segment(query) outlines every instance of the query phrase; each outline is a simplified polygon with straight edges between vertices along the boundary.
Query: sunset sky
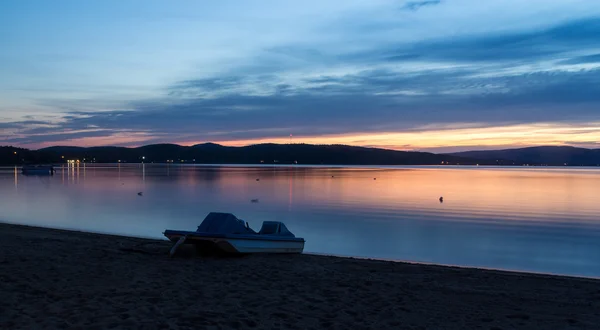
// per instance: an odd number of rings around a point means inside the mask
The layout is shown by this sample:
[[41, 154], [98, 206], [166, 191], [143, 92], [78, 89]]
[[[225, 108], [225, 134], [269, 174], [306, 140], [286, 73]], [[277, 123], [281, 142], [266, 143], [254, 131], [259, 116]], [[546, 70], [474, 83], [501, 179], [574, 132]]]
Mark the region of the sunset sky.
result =
[[431, 0], [423, 1], [361, 0], [315, 0], [293, 1], [269, 0], [175, 1], [153, 0], [8, 0], [0, 2], [0, 144], [36, 148], [54, 145], [115, 145], [134, 146], [153, 143], [177, 143], [189, 145], [208, 141], [230, 145], [270, 142], [334, 143], [437, 152], [543, 145], [567, 145], [600, 148], [600, 0]]

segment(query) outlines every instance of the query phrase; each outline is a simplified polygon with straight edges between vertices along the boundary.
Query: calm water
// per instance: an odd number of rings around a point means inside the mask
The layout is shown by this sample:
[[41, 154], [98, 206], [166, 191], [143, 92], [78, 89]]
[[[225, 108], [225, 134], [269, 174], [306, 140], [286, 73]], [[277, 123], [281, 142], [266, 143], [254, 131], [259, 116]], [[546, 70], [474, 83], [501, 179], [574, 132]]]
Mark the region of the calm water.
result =
[[[307, 240], [305, 251], [345, 255], [587, 276], [600, 276], [600, 169], [469, 168], [399, 167], [375, 168], [247, 167], [218, 167], [147, 165], [126, 165], [64, 167], [52, 177], [24, 176], [15, 168], [0, 168], [0, 220], [6, 222], [149, 237], [161, 237], [164, 228], [194, 230], [209, 211], [231, 212], [248, 222], [257, 230], [263, 220], [283, 220], [295, 234]], [[259, 203], [251, 203], [251, 199], [259, 199]], [[444, 195], [444, 203], [437, 201]], [[142, 198], [136, 194], [143, 190]]]

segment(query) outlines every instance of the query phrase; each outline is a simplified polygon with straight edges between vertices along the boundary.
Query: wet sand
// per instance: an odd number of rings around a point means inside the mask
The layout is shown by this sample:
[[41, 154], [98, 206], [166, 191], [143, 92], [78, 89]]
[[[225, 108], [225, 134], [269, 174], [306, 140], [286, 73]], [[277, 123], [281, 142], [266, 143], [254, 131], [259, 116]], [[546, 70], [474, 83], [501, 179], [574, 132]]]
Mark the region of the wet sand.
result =
[[167, 241], [151, 240], [0, 224], [0, 329], [318, 329], [600, 329], [600, 280], [366, 260], [308, 255], [281, 256], [277, 255], [252, 256], [237, 258], [214, 258], [183, 256], [168, 258], [170, 245]]

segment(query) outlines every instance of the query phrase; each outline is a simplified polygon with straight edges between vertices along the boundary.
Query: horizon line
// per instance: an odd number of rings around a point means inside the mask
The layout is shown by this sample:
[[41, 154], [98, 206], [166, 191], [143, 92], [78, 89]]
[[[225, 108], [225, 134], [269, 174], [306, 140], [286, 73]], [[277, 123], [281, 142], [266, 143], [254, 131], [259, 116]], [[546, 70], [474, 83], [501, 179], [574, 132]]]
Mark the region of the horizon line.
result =
[[[427, 153], [434, 154], [456, 154], [468, 152], [480, 152], [493, 151], [514, 150], [534, 148], [568, 148], [590, 150], [600, 150], [600, 148], [588, 148], [570, 145], [538, 145], [522, 146], [510, 148], [486, 149], [474, 149], [452, 152], [440, 152], [424, 151], [416, 149], [412, 150], [401, 150], [389, 148], [373, 146], [356, 145], [337, 143], [328, 144], [308, 143], [301, 142], [295, 143], [286, 143], [266, 142], [241, 145], [229, 145], [212, 142], [207, 142], [192, 144], [166, 143], [154, 143], [135, 146], [125, 146], [111, 145], [91, 146], [57, 145], [41, 148], [33, 149], [9, 145], [4, 145], [0, 146], [4, 148], [13, 148], [33, 151], [37, 151], [54, 148], [77, 148], [81, 149], [102, 148], [113, 148], [136, 149], [150, 146], [165, 145], [169, 145], [183, 147], [192, 147], [204, 145], [214, 145], [222, 147], [235, 148], [241, 148], [262, 145], [276, 145], [280, 146], [287, 145], [331, 146], [341, 146], [358, 148], [383, 150], [401, 152]], [[453, 146], [448, 146], [448, 148], [453, 148]]]

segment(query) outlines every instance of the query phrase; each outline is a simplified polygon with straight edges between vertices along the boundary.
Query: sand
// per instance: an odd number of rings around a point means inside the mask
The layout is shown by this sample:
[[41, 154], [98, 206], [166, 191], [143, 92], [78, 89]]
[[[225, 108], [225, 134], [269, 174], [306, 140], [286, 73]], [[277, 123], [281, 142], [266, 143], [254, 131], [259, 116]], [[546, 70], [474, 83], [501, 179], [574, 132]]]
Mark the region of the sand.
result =
[[596, 280], [367, 260], [307, 255], [269, 255], [234, 258], [214, 258], [183, 256], [168, 258], [170, 242], [0, 224], [0, 329], [310, 329], [600, 329], [600, 281]]

